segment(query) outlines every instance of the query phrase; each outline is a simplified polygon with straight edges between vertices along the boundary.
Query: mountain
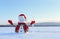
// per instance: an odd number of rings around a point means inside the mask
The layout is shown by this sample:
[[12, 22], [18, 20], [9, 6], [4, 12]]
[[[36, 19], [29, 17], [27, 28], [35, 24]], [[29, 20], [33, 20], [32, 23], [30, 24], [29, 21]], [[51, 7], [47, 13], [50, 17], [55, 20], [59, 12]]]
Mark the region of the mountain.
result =
[[36, 23], [35, 26], [60, 26], [60, 22], [44, 22], [42, 23]]
[[[43, 26], [42, 27], [46, 26], [44, 27], [49, 26], [60, 26], [60, 22], [44, 22], [40, 23], [36, 23], [33, 25], [38, 27], [41, 26], [39, 27]], [[11, 27], [9, 26], [13, 27], [17, 26], [17, 23], [14, 23], [14, 25], [8, 25], [10, 24], [4, 25], [0, 25], [0, 27], [5, 27], [6, 26]], [[31, 24], [27, 23], [28, 26]]]
[[60, 22], [44, 22], [42, 23], [37, 23], [34, 25], [60, 25]]

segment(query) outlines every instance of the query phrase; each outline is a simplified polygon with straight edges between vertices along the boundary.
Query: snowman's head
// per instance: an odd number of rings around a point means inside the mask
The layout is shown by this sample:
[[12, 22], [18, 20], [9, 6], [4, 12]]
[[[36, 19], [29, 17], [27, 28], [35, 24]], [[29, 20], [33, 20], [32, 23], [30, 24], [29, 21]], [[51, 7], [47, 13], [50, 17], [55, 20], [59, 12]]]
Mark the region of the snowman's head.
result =
[[26, 16], [24, 14], [20, 14], [18, 17], [19, 21], [21, 22], [26, 21]]

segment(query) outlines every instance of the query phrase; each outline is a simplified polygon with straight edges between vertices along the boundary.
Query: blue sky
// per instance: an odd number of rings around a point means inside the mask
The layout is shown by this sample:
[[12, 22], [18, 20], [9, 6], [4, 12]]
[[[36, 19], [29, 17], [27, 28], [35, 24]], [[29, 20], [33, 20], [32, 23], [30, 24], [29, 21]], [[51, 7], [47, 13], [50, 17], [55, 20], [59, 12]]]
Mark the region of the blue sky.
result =
[[18, 20], [18, 15], [22, 13], [24, 13], [27, 17], [28, 22], [29, 20], [33, 20], [33, 19], [37, 21], [48, 21], [46, 20], [50, 21], [48, 20], [53, 21], [53, 20], [56, 21], [60, 21], [60, 0], [0, 0], [0, 23], [3, 23], [5, 21], [6, 23], [8, 19], [10, 19], [14, 21], [15, 22], [19, 21]]

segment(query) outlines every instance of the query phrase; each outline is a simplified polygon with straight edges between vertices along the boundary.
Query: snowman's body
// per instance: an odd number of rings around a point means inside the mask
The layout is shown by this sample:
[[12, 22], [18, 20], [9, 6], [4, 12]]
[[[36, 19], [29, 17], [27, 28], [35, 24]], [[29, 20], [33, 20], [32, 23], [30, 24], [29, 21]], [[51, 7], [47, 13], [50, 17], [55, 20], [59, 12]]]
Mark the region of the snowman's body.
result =
[[21, 23], [25, 23], [26, 25], [26, 19], [24, 15], [22, 15], [24, 14], [20, 15], [18, 19], [19, 19], [18, 23], [20, 23], [19, 27], [20, 25], [19, 31], [20, 33], [24, 33], [25, 31], [24, 32], [24, 27], [25, 25]]
[[20, 25], [19, 33], [20, 31], [20, 33], [24, 33], [24, 31], [23, 26], [25, 25]]

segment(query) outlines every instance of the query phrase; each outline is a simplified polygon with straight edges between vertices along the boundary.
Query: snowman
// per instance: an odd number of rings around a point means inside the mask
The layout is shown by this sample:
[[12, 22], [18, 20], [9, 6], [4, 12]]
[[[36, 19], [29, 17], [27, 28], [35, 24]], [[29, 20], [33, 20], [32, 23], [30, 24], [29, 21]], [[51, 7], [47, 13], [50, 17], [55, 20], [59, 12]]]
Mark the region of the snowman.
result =
[[[26, 23], [26, 16], [24, 14], [20, 14], [18, 17], [18, 23], [15, 29], [15, 30], [16, 33], [21, 32], [19, 33], [24, 33], [28, 32], [29, 28], [29, 27]], [[13, 24], [12, 20], [8, 20], [8, 21], [12, 26]], [[30, 26], [32, 26], [35, 22], [36, 21], [31, 21]]]

